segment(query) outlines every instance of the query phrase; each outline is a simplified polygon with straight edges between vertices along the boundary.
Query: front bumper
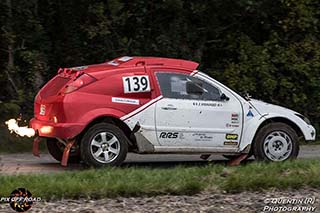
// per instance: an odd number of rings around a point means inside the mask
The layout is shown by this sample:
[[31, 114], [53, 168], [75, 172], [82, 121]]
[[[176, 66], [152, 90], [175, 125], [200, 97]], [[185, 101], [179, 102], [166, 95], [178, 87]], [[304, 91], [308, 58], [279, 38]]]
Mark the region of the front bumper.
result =
[[312, 141], [316, 140], [316, 130], [312, 125], [308, 125], [306, 129], [303, 131], [305, 140], [308, 141]]
[[79, 134], [81, 133], [81, 132], [85, 127], [85, 125], [80, 123], [57, 123], [45, 121], [42, 121], [35, 118], [34, 118], [30, 120], [30, 126], [37, 132], [40, 137], [47, 137], [54, 138], [69, 139], [73, 138]]

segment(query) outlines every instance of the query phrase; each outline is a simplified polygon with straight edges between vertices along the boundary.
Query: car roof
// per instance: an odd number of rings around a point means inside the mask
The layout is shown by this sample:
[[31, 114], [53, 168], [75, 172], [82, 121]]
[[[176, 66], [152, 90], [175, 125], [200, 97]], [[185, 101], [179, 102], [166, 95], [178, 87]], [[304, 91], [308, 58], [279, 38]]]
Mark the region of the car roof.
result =
[[152, 66], [166, 66], [179, 67], [187, 69], [194, 70], [199, 66], [199, 64], [195, 62], [187, 60], [170, 58], [156, 57], [140, 57], [134, 56], [136, 57], [129, 57], [126, 56], [115, 59], [118, 61], [120, 60], [120, 61], [124, 58], [126, 59], [131, 58], [125, 62], [120, 64], [120, 67], [130, 67], [139, 65]]
[[[109, 70], [113, 70], [117, 69], [135, 67], [139, 66], [158, 67], [169, 67], [180, 68], [192, 71], [196, 69], [199, 65], [197, 62], [195, 62], [187, 60], [170, 58], [156, 57], [150, 57], [132, 56], [134, 57], [128, 56], [123, 56], [121, 57], [120, 57], [104, 63], [85, 66], [83, 67], [85, 67], [84, 71], [87, 72], [104, 71]], [[78, 67], [74, 68], [75, 69]]]

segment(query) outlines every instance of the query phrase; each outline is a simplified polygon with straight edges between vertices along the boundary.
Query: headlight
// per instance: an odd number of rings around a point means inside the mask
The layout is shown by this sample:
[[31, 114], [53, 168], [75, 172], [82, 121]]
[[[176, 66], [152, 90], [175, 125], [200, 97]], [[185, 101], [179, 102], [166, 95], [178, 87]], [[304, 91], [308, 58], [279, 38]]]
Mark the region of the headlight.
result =
[[310, 120], [306, 117], [300, 114], [294, 114], [303, 120], [309, 125], [311, 125], [311, 124]]

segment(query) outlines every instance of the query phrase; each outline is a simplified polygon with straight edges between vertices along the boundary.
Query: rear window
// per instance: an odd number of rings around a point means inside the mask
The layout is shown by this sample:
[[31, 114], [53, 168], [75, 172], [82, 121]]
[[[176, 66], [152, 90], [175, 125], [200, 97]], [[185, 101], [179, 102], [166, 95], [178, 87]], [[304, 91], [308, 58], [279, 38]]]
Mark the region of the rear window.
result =
[[53, 96], [58, 94], [58, 93], [62, 88], [64, 86], [69, 82], [70, 78], [60, 77], [62, 76], [57, 76], [55, 77], [45, 85], [40, 94], [42, 98]]

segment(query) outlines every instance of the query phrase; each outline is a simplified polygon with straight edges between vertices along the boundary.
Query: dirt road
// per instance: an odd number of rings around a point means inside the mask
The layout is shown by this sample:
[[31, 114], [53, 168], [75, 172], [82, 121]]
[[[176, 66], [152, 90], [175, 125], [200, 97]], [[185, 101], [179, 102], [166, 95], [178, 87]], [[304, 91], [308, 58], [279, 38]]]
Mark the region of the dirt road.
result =
[[[78, 170], [85, 169], [84, 165], [78, 164], [74, 164], [67, 167], [63, 167], [48, 154], [42, 154], [40, 158], [35, 157], [30, 153], [24, 153], [20, 154], [0, 154], [0, 174], [10, 174], [33, 173], [45, 173], [60, 172], [74, 170]], [[129, 153], [127, 157], [124, 166], [139, 166], [162, 167], [170, 167], [183, 164], [192, 165], [203, 165], [209, 163], [200, 159], [199, 155], [168, 155], [164, 154], [142, 155], [133, 154]], [[300, 153], [298, 159], [320, 159], [320, 145], [308, 145], [306, 146], [301, 146]], [[213, 161], [216, 163], [225, 163], [226, 159], [224, 157], [216, 155], [212, 155], [208, 160]]]

